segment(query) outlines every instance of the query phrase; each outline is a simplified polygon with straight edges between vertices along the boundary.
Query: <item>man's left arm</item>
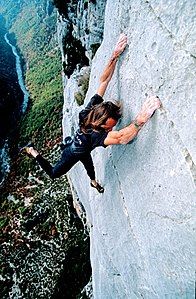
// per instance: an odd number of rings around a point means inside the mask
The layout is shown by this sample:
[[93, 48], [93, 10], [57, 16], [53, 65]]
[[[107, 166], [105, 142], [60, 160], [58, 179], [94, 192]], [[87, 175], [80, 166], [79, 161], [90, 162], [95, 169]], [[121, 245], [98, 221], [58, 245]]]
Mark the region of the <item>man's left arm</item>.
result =
[[100, 83], [97, 92], [98, 95], [103, 96], [110, 81], [114, 72], [115, 68], [118, 58], [120, 55], [124, 50], [127, 44], [127, 38], [125, 34], [121, 34], [113, 52], [113, 53], [109, 61], [102, 74], [100, 78]]

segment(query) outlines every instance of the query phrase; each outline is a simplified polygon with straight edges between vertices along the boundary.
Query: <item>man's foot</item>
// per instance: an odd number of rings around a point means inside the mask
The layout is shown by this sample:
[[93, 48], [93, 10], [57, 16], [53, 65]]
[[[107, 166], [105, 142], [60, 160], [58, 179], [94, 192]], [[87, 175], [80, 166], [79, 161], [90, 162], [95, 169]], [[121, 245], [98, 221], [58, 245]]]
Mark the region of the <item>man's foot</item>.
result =
[[35, 158], [39, 153], [35, 150], [33, 146], [34, 146], [32, 142], [29, 142], [28, 144], [21, 148], [19, 152], [23, 154], [27, 154], [34, 157]]
[[34, 143], [30, 142], [29, 143], [24, 146], [25, 147], [20, 148], [19, 152], [23, 154], [25, 153], [30, 154], [29, 149], [32, 148], [33, 148], [33, 144]]
[[100, 193], [104, 193], [104, 188], [96, 182], [94, 183], [95, 182], [92, 183], [91, 181], [91, 185], [90, 183], [91, 187], [92, 187], [96, 189], [98, 189], [96, 190]]

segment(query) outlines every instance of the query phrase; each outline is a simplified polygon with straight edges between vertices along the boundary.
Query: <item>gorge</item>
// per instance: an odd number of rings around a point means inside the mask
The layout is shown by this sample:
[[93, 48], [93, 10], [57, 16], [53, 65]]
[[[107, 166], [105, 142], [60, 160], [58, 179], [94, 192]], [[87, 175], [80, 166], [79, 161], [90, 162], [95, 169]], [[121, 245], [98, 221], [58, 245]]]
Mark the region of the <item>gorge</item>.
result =
[[[1, 267], [1, 298], [65, 298], [76, 298], [81, 292], [90, 279], [91, 271], [89, 259], [89, 240], [87, 231], [83, 226], [74, 209], [69, 187], [66, 178], [52, 184], [35, 166], [33, 162], [18, 153], [19, 147], [29, 140], [32, 131], [37, 141], [39, 140], [43, 150], [49, 147], [50, 154], [61, 133], [61, 115], [63, 103], [61, 77], [61, 63], [55, 35], [56, 12], [50, 2], [38, 1], [34, 4], [19, 0], [15, 7], [12, 2], [1, 1], [1, 9], [10, 28], [10, 32], [14, 32], [17, 39], [17, 46], [23, 59], [26, 63], [23, 67], [25, 71], [25, 79], [30, 95], [30, 102], [26, 111], [26, 104], [21, 108], [21, 101], [19, 105], [20, 119], [17, 130], [15, 125], [13, 133], [10, 137], [9, 146], [12, 153], [9, 174], [0, 186], [1, 209], [0, 226], [1, 249], [0, 253]], [[1, 59], [7, 60], [5, 68], [9, 69], [11, 63], [12, 73], [16, 70], [15, 58], [9, 59], [6, 50], [2, 49]], [[28, 18], [27, 11], [32, 11], [32, 18], [30, 24], [24, 23]], [[12, 77], [9, 71], [5, 80], [8, 87], [13, 88], [8, 79]], [[56, 159], [59, 154], [59, 146], [52, 155], [51, 159]], [[35, 34], [36, 38], [30, 39], [32, 32], [38, 30]], [[48, 143], [53, 134], [55, 138], [54, 143]], [[15, 93], [12, 99], [16, 102], [18, 98]], [[2, 32], [2, 39], [6, 45], [4, 37], [6, 32]], [[12, 48], [7, 44], [7, 48], [10, 52]], [[52, 114], [54, 109], [54, 120]], [[43, 26], [44, 31], [40, 32]], [[28, 91], [24, 94], [28, 96]], [[6, 158], [3, 151], [4, 160]], [[50, 125], [45, 124], [49, 121]], [[22, 79], [21, 68], [20, 73]]]
[[11, 43], [7, 35], [6, 33], [4, 37], [7, 43], [11, 48], [13, 53], [16, 58], [16, 69], [18, 80], [18, 82], [23, 93], [24, 97], [23, 102], [22, 100], [21, 111], [23, 114], [26, 111], [28, 103], [29, 95], [29, 94], [25, 86], [24, 80], [23, 77], [22, 68], [20, 58], [20, 56], [18, 55], [16, 47], [12, 44]]
[[[20, 118], [22, 113], [25, 113], [28, 104], [29, 94], [25, 86], [23, 76], [21, 63], [20, 58], [17, 52], [16, 47], [12, 44], [8, 38], [7, 33], [3, 36], [7, 44], [11, 47], [13, 54], [16, 58], [16, 69], [17, 77], [18, 81], [16, 81], [16, 87], [18, 83], [23, 94], [23, 98], [20, 103], [14, 105], [18, 105], [9, 113], [15, 114], [17, 115], [17, 109], [18, 111], [18, 115], [19, 116], [15, 116], [16, 120], [14, 121], [16, 121]], [[5, 176], [9, 171], [10, 167], [9, 163], [10, 159], [9, 154], [9, 140], [8, 142], [9, 136], [4, 135], [6, 136], [4, 138], [8, 137], [7, 141], [5, 138], [5, 143], [2, 142], [2, 149], [0, 149], [0, 170], [1, 168], [0, 183], [5, 177]], [[10, 125], [5, 123], [1, 125], [6, 128], [10, 126], [10, 129], [13, 129], [14, 124]], [[2, 107], [1, 112], [1, 114], [3, 109], [5, 112], [5, 109], [2, 102]], [[4, 96], [2, 91], [1, 95], [3, 95]], [[1, 118], [5, 118], [5, 116], [3, 117]]]
[[[30, 57], [30, 69], [26, 76], [27, 85], [30, 90], [32, 105], [29, 115], [24, 118], [24, 127], [34, 119], [39, 121], [32, 129], [23, 130], [23, 141], [30, 135], [46, 155], [54, 161], [59, 155], [58, 143], [61, 139], [61, 133], [65, 136], [72, 134], [77, 125], [78, 113], [96, 91], [100, 76], [120, 33], [124, 32], [128, 38], [128, 46], [119, 61], [104, 100], [115, 99], [123, 103], [123, 118], [116, 128], [118, 129], [130, 123], [137, 113], [147, 94], [157, 94], [162, 102], [162, 106], [133, 142], [125, 145], [95, 150], [93, 154], [98, 179], [105, 186], [105, 193], [101, 195], [91, 188], [82, 165], [77, 165], [67, 174], [71, 190], [67, 185], [65, 178], [51, 183], [34, 164], [25, 158], [21, 162], [22, 172], [15, 173], [18, 183], [5, 194], [4, 207], [10, 199], [17, 212], [13, 218], [13, 212], [4, 213], [14, 231], [11, 238], [3, 231], [13, 248], [17, 245], [19, 253], [31, 258], [27, 268], [20, 260], [21, 273], [13, 262], [13, 256], [8, 249], [8, 242], [4, 240], [4, 251], [8, 256], [8, 260], [14, 267], [4, 270], [3, 277], [11, 289], [11, 298], [74, 298], [119, 299], [133, 299], [137, 298], [154, 299], [194, 299], [194, 292], [195, 218], [193, 213], [196, 177], [195, 127], [195, 46], [194, 5], [193, 1], [120, 0], [116, 1], [70, 1], [62, 8], [63, 1], [54, 1], [59, 9], [57, 27], [51, 22], [52, 15], [42, 14], [46, 7], [41, 0], [37, 1], [34, 7], [25, 7], [26, 11], [36, 11], [36, 4], [42, 8], [37, 11], [39, 28], [34, 35], [34, 42], [31, 50], [18, 39], [26, 59]], [[74, 293], [75, 279], [69, 293], [69, 280], [63, 289], [61, 283], [66, 277], [66, 272], [61, 276], [63, 271], [62, 260], [66, 262], [66, 252], [70, 252], [74, 243], [88, 254], [88, 233], [90, 237], [90, 256], [92, 271], [92, 279], [88, 285], [90, 291]], [[83, 287], [90, 278], [89, 264], [85, 262], [74, 268], [74, 260], [70, 259], [73, 263], [63, 269], [76, 269], [76, 273], [88, 273], [83, 282]], [[84, 228], [78, 223], [71, 225], [73, 218], [78, 219], [74, 212], [69, 213], [69, 207], [73, 194], [74, 204], [85, 225], [85, 239], [83, 235]], [[47, 92], [41, 94], [41, 88], [45, 87], [45, 75], [52, 86]], [[31, 51], [41, 44], [44, 54]], [[33, 73], [36, 58], [41, 72]], [[74, 54], [83, 58], [74, 66]], [[63, 111], [63, 132], [59, 129]], [[59, 84], [62, 66], [63, 87]], [[74, 43], [66, 44], [69, 37]], [[38, 32], [45, 32], [44, 36], [40, 37]], [[24, 254], [23, 248], [28, 251], [28, 255]], [[46, 68], [43, 61], [47, 57]], [[81, 255], [76, 249], [76, 257]], [[41, 40], [47, 48], [46, 53]], [[24, 278], [27, 271], [28, 281]], [[20, 203], [29, 202], [29, 206]], [[59, 56], [58, 45], [61, 51]]]
[[14, 56], [10, 50], [10, 47], [5, 39], [7, 35], [5, 26], [5, 22], [2, 16], [0, 14], [0, 22], [1, 26], [0, 39], [1, 39], [0, 44], [1, 46], [0, 51], [0, 55], [1, 59], [0, 64], [1, 75], [0, 76], [0, 119], [0, 182], [2, 181], [4, 176], [9, 170], [9, 146], [8, 137], [13, 131], [20, 114], [20, 107], [22, 100], [22, 94], [18, 80], [17, 75], [17, 69], [15, 72], [15, 61]]

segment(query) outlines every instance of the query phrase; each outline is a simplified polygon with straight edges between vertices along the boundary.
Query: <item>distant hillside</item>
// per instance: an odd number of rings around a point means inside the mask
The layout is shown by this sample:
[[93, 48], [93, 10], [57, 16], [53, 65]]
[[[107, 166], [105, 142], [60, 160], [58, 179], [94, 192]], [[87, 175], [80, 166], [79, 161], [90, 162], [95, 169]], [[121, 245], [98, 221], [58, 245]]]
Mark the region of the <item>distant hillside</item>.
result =
[[18, 81], [16, 70], [16, 63], [15, 58], [9, 45], [5, 42], [4, 36], [7, 32], [5, 26], [4, 19], [0, 14], [0, 29], [1, 27], [0, 34], [0, 148], [2, 144], [3, 146], [4, 141], [16, 123], [17, 119], [19, 115], [19, 110], [22, 99], [22, 93], [19, 86]]
[[[28, 1], [23, 1], [16, 3], [12, 6], [12, 1], [7, 1], [1, 9], [6, 17], [7, 23], [11, 26], [10, 31], [16, 34], [17, 44], [21, 52], [21, 54], [26, 64], [26, 84], [31, 96], [31, 108], [21, 124], [21, 143], [33, 138], [41, 147], [47, 140], [48, 136], [52, 137], [60, 136], [61, 118], [61, 113], [63, 102], [62, 94], [61, 65], [61, 58], [58, 47], [56, 32], [56, 11], [50, 8], [50, 10], [47, 9], [45, 1], [34, 1], [33, 3]], [[18, 11], [17, 18], [15, 14]], [[12, 24], [10, 20], [14, 20]], [[50, 114], [50, 120], [48, 117]]]
[[[14, 298], [75, 298], [88, 282], [91, 274], [89, 258], [89, 241], [85, 230], [73, 207], [69, 186], [65, 176], [57, 181], [51, 181], [29, 157], [20, 155], [17, 151], [12, 158], [11, 172], [1, 188], [0, 195], [1, 202], [0, 233], [1, 245], [0, 258], [2, 265], [0, 273], [2, 278], [2, 286], [0, 293], [1, 299]], [[63, 102], [63, 93], [61, 72], [62, 68], [61, 56], [57, 40], [56, 26], [57, 19], [56, 12], [50, 1], [41, 0], [37, 1], [2, 1], [0, 3], [0, 11], [6, 18], [6, 23], [10, 30], [15, 36], [20, 53], [24, 63], [26, 85], [30, 94], [30, 101], [28, 110], [21, 120], [18, 126], [18, 139], [10, 146], [18, 147], [30, 140], [34, 141], [37, 147], [54, 163], [59, 157], [61, 153], [59, 147], [54, 145], [59, 143], [62, 137], [61, 127]]]

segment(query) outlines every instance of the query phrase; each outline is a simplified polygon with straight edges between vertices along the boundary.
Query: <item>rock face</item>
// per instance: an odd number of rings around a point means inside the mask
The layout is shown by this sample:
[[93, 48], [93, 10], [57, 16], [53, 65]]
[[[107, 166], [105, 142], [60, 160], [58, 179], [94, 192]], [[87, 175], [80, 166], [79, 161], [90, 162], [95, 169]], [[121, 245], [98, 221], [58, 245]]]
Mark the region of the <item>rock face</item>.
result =
[[[194, 29], [193, 25], [194, 13], [194, 1], [161, 1], [120, 0], [116, 2], [108, 0], [106, 5], [103, 43], [97, 52], [92, 65], [89, 89], [86, 98], [86, 102], [96, 91], [100, 75], [111, 54], [112, 48], [121, 32], [127, 33], [128, 46], [118, 63], [117, 67], [105, 96], [105, 100], [114, 99], [122, 100], [123, 106], [123, 117], [117, 128], [118, 129], [129, 123], [137, 113], [147, 93], [159, 95], [163, 105], [151, 120], [147, 123], [132, 144], [96, 149], [93, 154], [98, 180], [105, 186], [105, 192], [102, 196], [89, 186], [89, 181], [82, 165], [78, 164], [70, 171], [69, 177], [79, 198], [84, 205], [91, 228], [91, 254], [93, 291], [95, 299], [143, 298], [147, 299], [162, 298], [194, 298], [194, 265], [193, 261], [194, 249], [194, 236], [193, 201], [195, 194], [196, 169], [195, 165], [196, 153], [194, 143], [196, 134], [195, 117], [195, 105], [193, 99], [195, 92], [195, 81], [194, 72], [195, 66]], [[77, 125], [77, 114], [81, 108], [73, 101], [77, 86], [74, 73], [65, 85], [64, 134], [69, 134]]]
[[85, 1], [81, 0], [77, 2], [73, 0], [63, 6], [63, 11], [59, 7], [58, 24], [57, 30], [60, 48], [62, 53], [63, 70], [66, 77], [70, 78], [76, 68], [80, 68], [83, 66], [87, 66], [94, 56], [102, 41], [103, 37], [103, 31], [104, 19], [103, 17], [105, 8], [106, 0], [97, 1]]
[[[81, 0], [77, 1], [71, 0], [65, 5], [63, 5], [64, 9], [63, 15], [61, 14], [59, 15], [59, 20], [58, 33], [61, 41], [66, 37], [70, 30], [72, 31], [72, 36], [81, 42], [82, 46], [85, 47], [88, 58], [91, 59], [94, 55], [101, 42], [103, 37], [104, 22], [104, 14], [105, 10], [106, 0], [102, 0], [96, 1], [97, 0], [89, 1], [85, 1]], [[63, 46], [60, 41], [61, 48], [63, 52]], [[63, 54], [64, 57], [66, 55], [65, 50]], [[59, 11], [61, 13], [61, 8]]]

